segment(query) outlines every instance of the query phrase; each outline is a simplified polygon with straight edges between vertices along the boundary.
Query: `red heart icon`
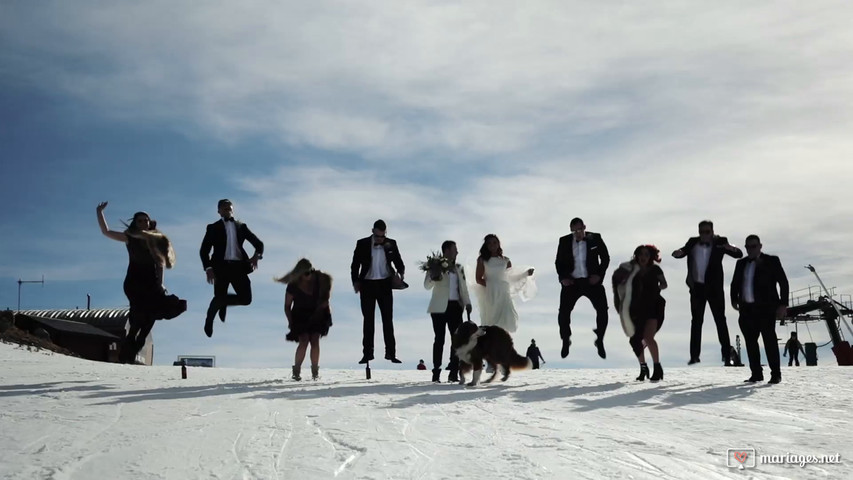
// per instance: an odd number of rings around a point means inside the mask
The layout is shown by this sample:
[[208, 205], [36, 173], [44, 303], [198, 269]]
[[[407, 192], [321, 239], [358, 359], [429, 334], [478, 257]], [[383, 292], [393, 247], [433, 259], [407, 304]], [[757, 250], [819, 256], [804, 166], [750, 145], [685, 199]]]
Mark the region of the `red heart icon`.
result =
[[733, 455], [735, 459], [739, 462], [743, 464], [747, 459], [748, 455], [748, 452], [744, 451], [745, 452], [733, 452]]

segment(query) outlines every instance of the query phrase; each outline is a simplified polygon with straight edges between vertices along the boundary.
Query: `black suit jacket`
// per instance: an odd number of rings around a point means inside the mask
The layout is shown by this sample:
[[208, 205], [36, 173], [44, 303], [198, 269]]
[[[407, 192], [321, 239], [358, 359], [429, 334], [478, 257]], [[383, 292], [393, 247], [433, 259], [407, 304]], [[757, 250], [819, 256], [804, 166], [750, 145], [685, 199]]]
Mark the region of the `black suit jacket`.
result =
[[[588, 275], [599, 275], [603, 280], [606, 271], [609, 265], [610, 259], [608, 250], [599, 233], [585, 232], [585, 239], [587, 246], [586, 266]], [[572, 242], [574, 241], [574, 235], [570, 234], [560, 238], [555, 263], [556, 269], [560, 280], [573, 278], [572, 275], [575, 265]]]
[[[716, 288], [722, 290], [724, 282], [724, 275], [722, 265], [722, 260], [724, 255], [728, 255], [734, 258], [739, 258], [743, 257], [742, 251], [730, 252], [724, 248], [729, 243], [726, 237], [715, 235], [711, 241], [711, 251], [703, 283], [707, 286]], [[686, 284], [692, 288], [695, 282], [694, 277], [694, 256], [693, 249], [700, 242], [700, 237], [690, 237], [681, 250], [686, 253], [688, 267], [687, 271]]]
[[[351, 265], [351, 278], [353, 283], [359, 282], [365, 278], [372, 264], [372, 236], [357, 240]], [[405, 271], [405, 267], [395, 240], [386, 237], [383, 245], [387, 262], [389, 274], [394, 275], [396, 266], [396, 272], [402, 275]]]
[[[780, 305], [788, 305], [789, 291], [789, 286], [787, 278], [780, 261], [777, 256], [762, 254], [756, 259], [753, 288], [755, 305], [776, 309]], [[742, 294], [745, 269], [749, 259], [743, 258], [737, 262], [735, 271], [730, 288], [730, 292], [732, 304], [740, 306], [744, 304]], [[780, 288], [777, 292], [777, 283]]]
[[[225, 261], [224, 259], [227, 246], [227, 236], [224, 221], [220, 220], [216, 222], [208, 225], [200, 249], [200, 255], [204, 270], [212, 266], [215, 271], [223, 265]], [[256, 237], [245, 224], [235, 219], [238, 248], [239, 253], [246, 265], [247, 271], [251, 273], [253, 271], [251, 266], [250, 259], [243, 247], [243, 242], [248, 241], [253, 245], [256, 254], [263, 255], [264, 243]], [[211, 247], [213, 251], [212, 257], [210, 254]]]

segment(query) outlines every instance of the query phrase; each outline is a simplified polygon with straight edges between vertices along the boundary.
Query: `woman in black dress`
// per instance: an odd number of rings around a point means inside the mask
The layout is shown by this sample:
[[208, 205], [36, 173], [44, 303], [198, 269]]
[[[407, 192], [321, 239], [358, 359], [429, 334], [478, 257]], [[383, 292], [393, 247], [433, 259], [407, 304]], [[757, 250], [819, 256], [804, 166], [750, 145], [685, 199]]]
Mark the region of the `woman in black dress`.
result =
[[103, 234], [109, 238], [125, 243], [129, 257], [129, 263], [123, 287], [130, 306], [129, 312], [130, 328], [121, 346], [119, 360], [123, 363], [135, 363], [136, 356], [144, 346], [147, 337], [153, 327], [156, 320], [174, 318], [186, 311], [187, 305], [186, 301], [168, 293], [163, 285], [164, 268], [172, 268], [175, 261], [175, 255], [169, 239], [156, 229], [156, 222], [145, 212], [136, 212], [131, 222], [123, 232], [109, 230], [103, 212], [108, 203], [103, 201], [96, 209], [100, 228]]
[[[663, 271], [656, 263], [661, 262], [659, 249], [652, 245], [641, 245], [636, 248], [632, 260], [622, 265], [614, 274], [614, 288], [620, 283], [623, 288], [617, 289], [614, 296], [618, 310], [623, 317], [627, 312], [633, 327], [629, 342], [640, 364], [641, 370], [637, 380], [641, 381], [648, 377], [652, 381], [663, 380], [664, 373], [660, 363], [658, 346], [654, 337], [660, 329], [664, 319], [665, 301], [660, 292], [668, 286]], [[644, 354], [644, 348], [648, 348], [654, 363], [654, 370], [650, 378]], [[628, 306], [622, 304], [626, 301], [630, 302]], [[626, 312], [624, 306], [628, 307]]]
[[310, 261], [303, 258], [296, 265], [293, 270], [275, 281], [287, 284], [284, 307], [289, 329], [286, 340], [298, 342], [292, 372], [292, 379], [301, 381], [301, 368], [309, 343], [312, 349], [310, 354], [312, 379], [318, 378], [320, 348], [319, 343], [320, 337], [327, 335], [332, 322], [330, 307], [331, 277], [327, 274], [314, 269]]

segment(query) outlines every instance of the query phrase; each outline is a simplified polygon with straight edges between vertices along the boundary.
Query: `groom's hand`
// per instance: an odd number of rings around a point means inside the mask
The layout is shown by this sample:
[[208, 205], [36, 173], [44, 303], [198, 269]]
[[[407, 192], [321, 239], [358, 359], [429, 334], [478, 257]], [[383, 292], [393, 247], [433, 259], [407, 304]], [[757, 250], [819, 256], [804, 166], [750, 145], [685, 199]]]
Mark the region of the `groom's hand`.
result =
[[360, 292], [360, 283], [358, 282], [354, 282], [356, 283], [353, 283], [354, 292], [357, 294]]
[[467, 304], [465, 308], [468, 315], [470, 316], [470, 315], [472, 311], [472, 306], [471, 304]]

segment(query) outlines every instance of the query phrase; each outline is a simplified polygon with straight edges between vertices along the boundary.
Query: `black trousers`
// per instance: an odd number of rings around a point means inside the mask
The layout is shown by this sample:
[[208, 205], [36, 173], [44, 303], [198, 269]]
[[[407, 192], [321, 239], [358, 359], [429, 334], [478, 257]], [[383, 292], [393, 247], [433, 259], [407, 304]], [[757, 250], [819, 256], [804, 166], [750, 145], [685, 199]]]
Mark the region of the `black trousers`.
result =
[[596, 312], [596, 333], [599, 338], [603, 338], [608, 324], [608, 305], [604, 285], [600, 283], [596, 285], [590, 285], [588, 279], [574, 279], [573, 285], [567, 286], [562, 286], [558, 319], [561, 339], [566, 340], [572, 335], [571, 324], [571, 313], [578, 299], [582, 297], [587, 297], [590, 301]]
[[776, 325], [775, 310], [774, 306], [744, 305], [740, 307], [739, 325], [743, 334], [751, 371], [754, 377], [763, 377], [758, 339], [760, 335], [763, 341], [768, 365], [772, 374], [780, 375], [780, 355], [777, 335], [775, 329]]
[[376, 307], [378, 303], [382, 321], [386, 357], [396, 357], [396, 349], [393, 322], [393, 300], [391, 278], [380, 280], [361, 280], [360, 285], [360, 298], [363, 317], [363, 355], [372, 356], [374, 352], [375, 312]]
[[690, 359], [699, 359], [701, 352], [702, 332], [706, 302], [709, 306], [715, 322], [720, 345], [722, 358], [727, 361], [731, 352], [730, 338], [725, 315], [725, 297], [722, 287], [716, 288], [697, 283], [690, 288], [691, 322]]
[[[238, 305], [249, 305], [252, 300], [251, 282], [247, 270], [246, 263], [242, 261], [227, 261], [222, 264], [214, 268], [215, 277], [214, 288], [214, 298], [211, 300], [208, 312], [209, 316], [219, 310], [227, 306]], [[229, 294], [228, 290], [229, 285], [233, 287], [235, 294]]]
[[792, 364], [796, 363], [796, 366], [800, 366], [799, 359], [798, 360], [799, 350], [797, 349], [792, 349], [788, 351], [789, 355], [789, 359], [788, 366], [792, 366]]
[[[445, 341], [445, 330], [449, 331], [451, 336], [459, 327], [462, 323], [463, 319], [463, 308], [460, 302], [454, 300], [448, 302], [446, 311], [442, 313], [432, 313], [431, 315], [435, 336], [433, 346], [433, 365], [434, 369], [440, 369], [442, 364], [442, 357]], [[452, 341], [449, 356], [448, 370], [455, 371], [459, 370], [458, 358], [455, 352], [452, 348]]]

